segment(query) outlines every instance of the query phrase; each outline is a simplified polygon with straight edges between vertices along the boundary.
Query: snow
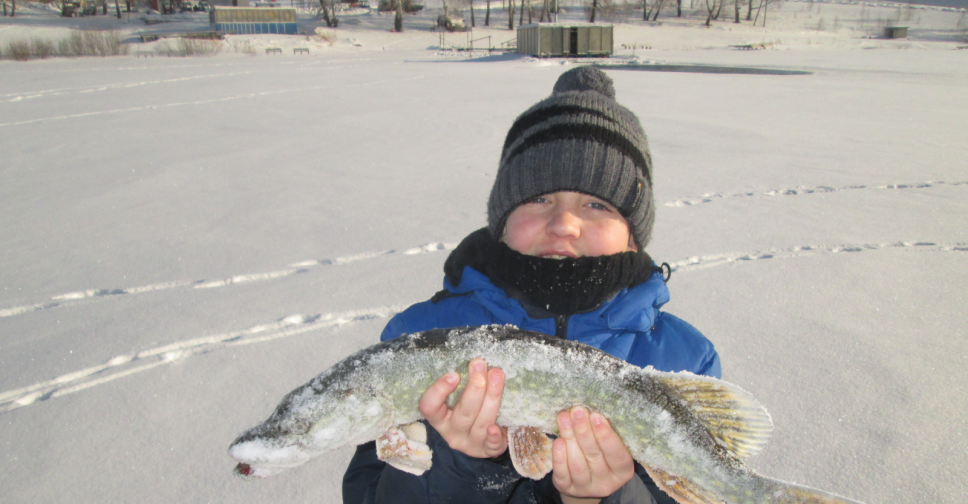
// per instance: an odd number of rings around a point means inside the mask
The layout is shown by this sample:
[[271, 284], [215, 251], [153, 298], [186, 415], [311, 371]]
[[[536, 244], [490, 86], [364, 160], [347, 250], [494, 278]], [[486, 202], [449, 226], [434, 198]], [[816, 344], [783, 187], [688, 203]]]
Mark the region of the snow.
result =
[[[240, 432], [264, 420], [286, 393], [353, 352], [375, 342], [389, 315], [440, 290], [442, 263], [456, 242], [485, 224], [485, 205], [505, 133], [516, 115], [549, 93], [558, 75], [578, 62], [440, 50], [441, 34], [427, 31], [438, 11], [432, 6], [407, 20], [404, 34], [391, 33], [392, 17], [350, 12], [342, 18], [334, 46], [301, 37], [231, 36], [216, 57], [151, 57], [158, 45], [134, 43], [128, 57], [0, 61], [0, 461], [5, 502], [337, 502], [349, 448], [266, 480], [244, 485], [225, 450]], [[648, 253], [674, 266], [668, 309], [710, 336], [722, 355], [725, 378], [751, 392], [774, 418], [774, 436], [750, 464], [764, 474], [872, 502], [960, 502], [968, 492], [968, 462], [966, 292], [968, 281], [968, 83], [964, 10], [863, 3], [786, 2], [770, 6], [767, 28], [717, 21], [707, 30], [698, 15], [617, 24], [613, 64], [735, 66], [808, 71], [809, 75], [762, 75], [610, 70], [619, 101], [640, 116], [650, 141], [655, 166], [656, 228]], [[132, 41], [134, 33], [208, 29], [203, 14], [148, 27], [135, 15], [66, 19], [33, 4], [17, 4], [17, 18], [0, 17], [0, 47], [31, 36], [62, 37], [71, 29], [119, 29]], [[499, 9], [492, 29], [475, 29], [473, 38], [491, 35], [494, 46], [513, 38]], [[894, 17], [910, 27], [908, 39], [867, 38]], [[319, 22], [302, 12], [299, 30], [313, 33]], [[467, 34], [445, 34], [444, 45], [465, 43]], [[744, 51], [729, 46], [762, 43], [773, 49]], [[305, 46], [311, 54], [295, 56], [289, 48]], [[269, 46], [284, 48], [282, 55], [265, 55]]]

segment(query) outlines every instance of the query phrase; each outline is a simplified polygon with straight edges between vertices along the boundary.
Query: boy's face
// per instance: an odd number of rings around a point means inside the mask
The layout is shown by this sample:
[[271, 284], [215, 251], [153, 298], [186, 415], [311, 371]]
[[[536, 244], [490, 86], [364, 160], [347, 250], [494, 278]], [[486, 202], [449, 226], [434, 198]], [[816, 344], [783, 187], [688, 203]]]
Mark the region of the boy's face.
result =
[[509, 214], [501, 240], [514, 250], [525, 255], [549, 258], [575, 258], [585, 256], [601, 256], [638, 250], [632, 239], [627, 221], [614, 206], [597, 197], [575, 192], [562, 191], [538, 196], [520, 205]]

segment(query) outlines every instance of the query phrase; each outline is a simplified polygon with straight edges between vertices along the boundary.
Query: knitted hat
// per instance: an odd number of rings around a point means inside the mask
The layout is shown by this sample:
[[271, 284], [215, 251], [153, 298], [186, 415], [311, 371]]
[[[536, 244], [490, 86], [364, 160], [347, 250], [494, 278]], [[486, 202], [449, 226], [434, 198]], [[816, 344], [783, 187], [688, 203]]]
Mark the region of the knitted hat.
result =
[[655, 210], [652, 194], [651, 175], [651, 159], [646, 136], [636, 116], [615, 101], [615, 92], [612, 81], [605, 73], [596, 68], [584, 66], [564, 72], [555, 84], [552, 95], [531, 107], [517, 118], [507, 134], [496, 179], [488, 200], [488, 226], [494, 237], [501, 236], [508, 216], [517, 206], [537, 196], [559, 191], [574, 191], [599, 197], [616, 207], [629, 223], [633, 237], [640, 250], [648, 244], [653, 226]]

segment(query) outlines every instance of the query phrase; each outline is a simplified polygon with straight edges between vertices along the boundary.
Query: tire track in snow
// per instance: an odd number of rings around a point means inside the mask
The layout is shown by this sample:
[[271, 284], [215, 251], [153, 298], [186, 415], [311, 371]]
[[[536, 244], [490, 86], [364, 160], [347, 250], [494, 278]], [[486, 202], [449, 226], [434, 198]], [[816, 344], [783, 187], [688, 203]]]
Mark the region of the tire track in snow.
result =
[[[385, 250], [327, 259], [302, 261], [289, 265], [288, 269], [259, 273], [241, 274], [229, 278], [213, 280], [179, 280], [129, 288], [109, 288], [91, 289], [56, 295], [46, 302], [0, 309], [0, 318], [19, 315], [44, 310], [77, 304], [85, 300], [100, 299], [111, 297], [154, 292], [178, 288], [210, 289], [239, 284], [272, 280], [308, 272], [313, 266], [342, 265], [396, 253], [396, 250]], [[401, 254], [412, 255], [454, 249], [457, 244], [440, 243], [436, 242], [405, 250]]]
[[403, 310], [407, 306], [389, 306], [337, 313], [310, 315], [292, 315], [271, 323], [258, 325], [247, 329], [195, 338], [114, 357], [104, 363], [59, 376], [53, 379], [0, 393], [0, 414], [40, 402], [70, 394], [161, 366], [181, 361], [189, 357], [225, 348], [266, 342], [326, 328], [389, 317]]
[[[389, 317], [405, 309], [408, 305], [389, 306], [337, 313], [310, 315], [292, 315], [276, 321], [242, 330], [194, 338], [111, 358], [104, 363], [31, 385], [0, 393], [0, 414], [39, 402], [73, 393], [164, 365], [181, 361], [189, 357], [225, 348], [265, 342], [326, 328]], [[670, 263], [673, 271], [684, 272], [749, 261], [872, 251], [896, 248], [923, 251], [968, 252], [968, 243], [940, 243], [920, 241], [871, 244], [813, 245], [768, 249], [763, 251], [696, 256]], [[404, 253], [414, 254], [446, 249], [448, 245], [437, 243], [408, 250]], [[385, 254], [371, 253], [348, 257], [358, 260]]]
[[751, 191], [728, 193], [708, 193], [698, 197], [680, 199], [665, 203], [665, 206], [674, 207], [683, 207], [707, 203], [722, 199], [761, 196], [765, 197], [778, 196], [792, 196], [816, 194], [868, 189], [887, 190], [916, 189], [931, 188], [944, 185], [951, 186], [968, 186], [968, 181], [956, 181], [952, 182], [940, 181], [926, 181], [928, 182], [902, 183], [875, 186], [855, 185], [838, 187], [824, 186], [798, 186], [793, 188], [777, 189], [759, 192]]

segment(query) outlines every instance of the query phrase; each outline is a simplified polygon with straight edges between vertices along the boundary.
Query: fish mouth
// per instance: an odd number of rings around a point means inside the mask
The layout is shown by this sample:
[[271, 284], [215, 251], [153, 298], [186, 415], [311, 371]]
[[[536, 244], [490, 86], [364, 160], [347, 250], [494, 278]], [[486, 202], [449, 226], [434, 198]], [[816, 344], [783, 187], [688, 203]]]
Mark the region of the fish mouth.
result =
[[234, 474], [245, 479], [265, 479], [286, 468], [276, 468], [259, 466], [255, 466], [242, 462], [237, 464], [233, 470]]
[[251, 465], [244, 463], [240, 463], [236, 465], [233, 471], [237, 476], [247, 477], [254, 476], [255, 470]]

